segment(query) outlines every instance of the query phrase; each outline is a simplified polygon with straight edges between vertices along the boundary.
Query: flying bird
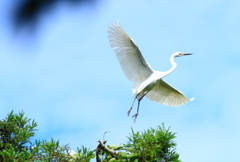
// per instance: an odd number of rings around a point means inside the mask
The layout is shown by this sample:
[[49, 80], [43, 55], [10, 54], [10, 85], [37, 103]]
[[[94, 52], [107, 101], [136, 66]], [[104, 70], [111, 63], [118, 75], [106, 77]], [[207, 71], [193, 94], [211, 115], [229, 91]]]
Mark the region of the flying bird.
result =
[[164, 72], [153, 70], [150, 66], [146, 61], [141, 52], [139, 48], [132, 38], [131, 39], [123, 29], [119, 23], [112, 23], [108, 28], [108, 36], [110, 45], [114, 50], [116, 54], [122, 68], [125, 74], [128, 79], [134, 82], [132, 87], [132, 91], [134, 95], [134, 100], [128, 112], [128, 117], [130, 113], [136, 100], [138, 100], [138, 105], [136, 114], [132, 116], [135, 123], [137, 118], [139, 110], [140, 102], [144, 96], [149, 99], [158, 103], [163, 104], [169, 106], [177, 107], [187, 103], [188, 102], [193, 100], [195, 98], [189, 99], [183, 95], [183, 93], [166, 83], [162, 78], [172, 73], [177, 66], [176, 62], [173, 61], [177, 57], [192, 55], [189, 53], [175, 52], [170, 58], [170, 62], [172, 66], [169, 71]]

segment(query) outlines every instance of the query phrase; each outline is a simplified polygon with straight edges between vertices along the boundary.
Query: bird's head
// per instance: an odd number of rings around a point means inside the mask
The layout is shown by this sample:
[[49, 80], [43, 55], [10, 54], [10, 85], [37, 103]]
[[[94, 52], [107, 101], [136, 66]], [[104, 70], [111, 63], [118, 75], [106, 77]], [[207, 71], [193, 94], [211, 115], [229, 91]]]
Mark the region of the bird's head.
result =
[[192, 55], [192, 53], [184, 53], [180, 52], [176, 52], [172, 55], [175, 57], [185, 56], [188, 55]]

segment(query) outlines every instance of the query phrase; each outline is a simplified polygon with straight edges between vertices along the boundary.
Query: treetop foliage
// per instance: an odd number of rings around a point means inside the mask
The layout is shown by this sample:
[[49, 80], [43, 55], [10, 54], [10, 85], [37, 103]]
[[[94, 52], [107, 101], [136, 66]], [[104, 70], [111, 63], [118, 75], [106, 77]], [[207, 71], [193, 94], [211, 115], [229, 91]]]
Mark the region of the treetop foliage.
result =
[[15, 115], [12, 110], [5, 119], [0, 120], [0, 162], [71, 162], [89, 162], [95, 158], [97, 162], [180, 162], [179, 155], [176, 151], [176, 143], [172, 140], [176, 137], [176, 133], [172, 133], [169, 128], [165, 128], [164, 124], [163, 124], [155, 129], [151, 128], [142, 132], [135, 132], [131, 128], [131, 133], [126, 144], [118, 145], [106, 145], [107, 141], [98, 141], [99, 143], [95, 150], [91, 150], [83, 146], [75, 152], [70, 149], [69, 145], [60, 145], [60, 142], [53, 139], [49, 141], [43, 140], [34, 140], [33, 138], [36, 133], [37, 122], [29, 118], [25, 117], [23, 111]]

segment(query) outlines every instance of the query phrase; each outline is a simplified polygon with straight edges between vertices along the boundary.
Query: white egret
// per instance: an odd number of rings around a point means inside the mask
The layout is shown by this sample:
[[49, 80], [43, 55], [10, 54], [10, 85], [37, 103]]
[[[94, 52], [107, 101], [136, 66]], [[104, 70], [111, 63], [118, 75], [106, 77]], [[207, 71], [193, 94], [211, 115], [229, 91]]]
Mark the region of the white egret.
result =
[[113, 23], [108, 28], [108, 36], [110, 45], [116, 53], [117, 57], [124, 72], [127, 78], [132, 81], [135, 82], [132, 87], [132, 91], [135, 97], [131, 107], [128, 112], [128, 117], [137, 98], [138, 102], [137, 113], [132, 116], [136, 122], [139, 110], [140, 102], [144, 96], [153, 101], [169, 106], [177, 107], [182, 105], [194, 99], [189, 99], [182, 94], [182, 93], [171, 86], [162, 80], [162, 78], [170, 74], [175, 69], [177, 65], [174, 61], [174, 58], [182, 56], [191, 55], [191, 53], [175, 52], [170, 58], [170, 62], [172, 65], [171, 69], [165, 72], [156, 71], [151, 68], [144, 58], [139, 48], [132, 38], [131, 39], [123, 29], [119, 23], [117, 24]]

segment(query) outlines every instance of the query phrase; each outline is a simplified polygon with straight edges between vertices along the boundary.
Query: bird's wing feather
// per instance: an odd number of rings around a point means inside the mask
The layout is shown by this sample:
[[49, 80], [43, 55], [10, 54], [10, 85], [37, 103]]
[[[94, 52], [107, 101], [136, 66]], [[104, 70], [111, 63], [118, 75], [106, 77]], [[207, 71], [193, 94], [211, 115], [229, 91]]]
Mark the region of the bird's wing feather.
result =
[[124, 72], [128, 79], [132, 81], [136, 82], [136, 84], [140, 83], [153, 73], [152, 69], [148, 64], [142, 55], [138, 47], [134, 41], [127, 34], [123, 29], [120, 24], [111, 24], [108, 28], [108, 36], [110, 44], [110, 45], [114, 50], [116, 53], [117, 57]]
[[169, 106], [171, 106], [175, 107], [180, 106], [187, 103], [187, 102], [191, 100], [189, 99], [182, 94], [182, 93], [171, 86], [165, 82], [161, 79], [160, 79], [153, 89], [149, 92], [146, 95], [147, 98], [151, 100], [159, 103], [162, 104]]

